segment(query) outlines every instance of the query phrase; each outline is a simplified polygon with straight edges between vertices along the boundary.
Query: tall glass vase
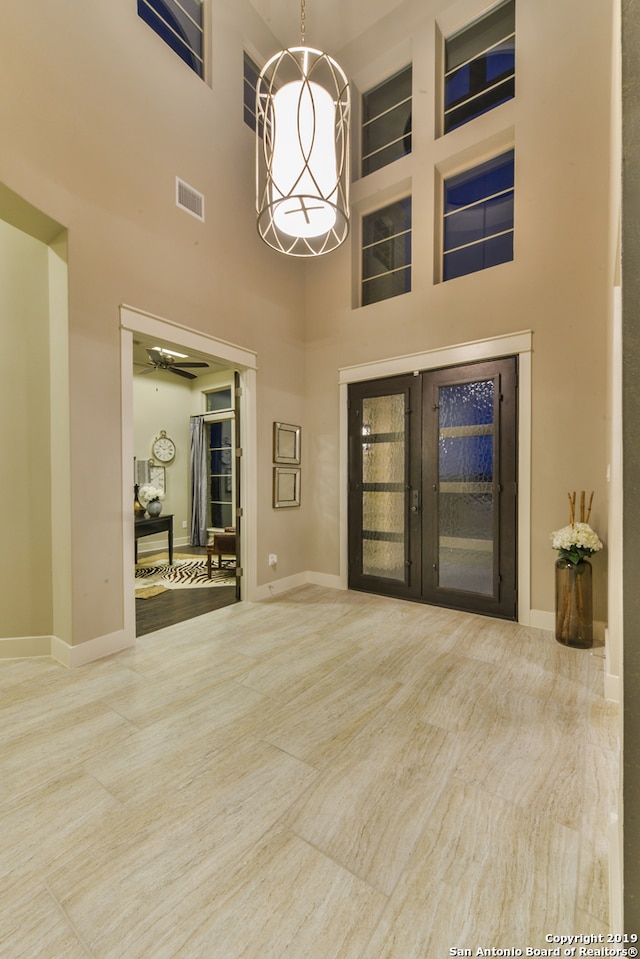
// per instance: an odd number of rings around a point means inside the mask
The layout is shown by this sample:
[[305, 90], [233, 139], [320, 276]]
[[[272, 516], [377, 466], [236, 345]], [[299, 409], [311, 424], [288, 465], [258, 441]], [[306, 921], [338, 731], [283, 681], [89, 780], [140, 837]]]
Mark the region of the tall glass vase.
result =
[[564, 645], [580, 648], [590, 648], [593, 644], [592, 585], [592, 566], [586, 558], [576, 565], [565, 559], [557, 559], [555, 567], [556, 611], [556, 640]]

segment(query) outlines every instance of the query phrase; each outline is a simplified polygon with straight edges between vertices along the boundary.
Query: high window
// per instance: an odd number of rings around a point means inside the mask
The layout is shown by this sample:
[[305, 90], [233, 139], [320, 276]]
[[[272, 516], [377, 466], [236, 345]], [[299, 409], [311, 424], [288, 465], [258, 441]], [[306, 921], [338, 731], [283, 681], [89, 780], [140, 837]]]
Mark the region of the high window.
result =
[[514, 255], [514, 150], [509, 151], [466, 171], [446, 179], [444, 183], [443, 265], [442, 278], [448, 280], [512, 260]]
[[243, 99], [244, 121], [254, 132], [256, 128], [256, 88], [260, 70], [251, 57], [245, 51], [244, 55], [243, 76]]
[[203, 40], [203, 7], [202, 0], [137, 0], [138, 14], [191, 69], [200, 77], [204, 77]]
[[407, 197], [363, 217], [362, 226], [362, 306], [411, 291], [411, 197]]
[[390, 163], [411, 151], [412, 97], [412, 67], [409, 66], [363, 95], [362, 100], [362, 176], [366, 175]]
[[487, 14], [445, 40], [444, 117], [444, 133], [448, 132], [514, 97], [515, 91], [515, 0], [506, 0]]
[[224, 410], [228, 410], [233, 408], [232, 397], [232, 390], [231, 386], [226, 386], [218, 389], [207, 391], [205, 395], [207, 412], [218, 412]]

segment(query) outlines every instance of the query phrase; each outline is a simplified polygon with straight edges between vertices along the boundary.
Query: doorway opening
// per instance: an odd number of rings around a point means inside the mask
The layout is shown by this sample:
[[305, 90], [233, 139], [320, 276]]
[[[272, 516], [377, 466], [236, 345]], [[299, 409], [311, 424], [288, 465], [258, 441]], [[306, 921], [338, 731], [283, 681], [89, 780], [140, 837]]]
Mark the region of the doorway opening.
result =
[[348, 438], [349, 448], [349, 587], [510, 619], [517, 619], [517, 463], [517, 357], [510, 357], [352, 384], [349, 389]]
[[[236, 602], [246, 596], [244, 550], [251, 539], [251, 517], [245, 531], [247, 471], [246, 452], [253, 448], [250, 434], [241, 437], [241, 423], [251, 423], [250, 401], [255, 370], [255, 355], [143, 313], [122, 306], [123, 390], [123, 502], [125, 523], [124, 564], [127, 627], [137, 637]], [[150, 516], [149, 495], [155, 496], [158, 516]], [[222, 553], [218, 536], [225, 535]]]

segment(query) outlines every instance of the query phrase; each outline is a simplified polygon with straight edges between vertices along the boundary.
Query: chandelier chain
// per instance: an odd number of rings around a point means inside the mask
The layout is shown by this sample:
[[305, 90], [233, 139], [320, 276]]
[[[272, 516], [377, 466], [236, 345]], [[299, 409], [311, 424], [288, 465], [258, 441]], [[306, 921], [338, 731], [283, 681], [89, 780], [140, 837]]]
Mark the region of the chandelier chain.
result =
[[301, 45], [305, 45], [305, 15], [306, 17], [305, 10], [305, 0], [301, 0]]

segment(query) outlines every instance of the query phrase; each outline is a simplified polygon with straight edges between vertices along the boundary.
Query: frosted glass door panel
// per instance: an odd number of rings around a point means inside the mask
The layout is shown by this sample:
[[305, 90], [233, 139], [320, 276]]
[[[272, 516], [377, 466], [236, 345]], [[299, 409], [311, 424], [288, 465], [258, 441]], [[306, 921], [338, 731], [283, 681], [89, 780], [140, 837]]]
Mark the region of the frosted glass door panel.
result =
[[362, 404], [362, 574], [404, 581], [405, 576], [405, 472], [406, 460], [405, 437], [405, 393], [371, 397], [364, 397]]
[[439, 587], [487, 595], [494, 594], [494, 509], [495, 503], [494, 468], [494, 381], [490, 380], [440, 387], [438, 403], [439, 426], [438, 539], [438, 583]]

